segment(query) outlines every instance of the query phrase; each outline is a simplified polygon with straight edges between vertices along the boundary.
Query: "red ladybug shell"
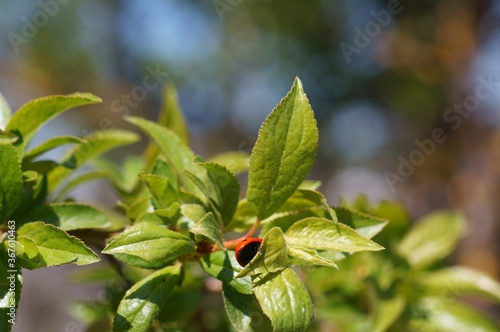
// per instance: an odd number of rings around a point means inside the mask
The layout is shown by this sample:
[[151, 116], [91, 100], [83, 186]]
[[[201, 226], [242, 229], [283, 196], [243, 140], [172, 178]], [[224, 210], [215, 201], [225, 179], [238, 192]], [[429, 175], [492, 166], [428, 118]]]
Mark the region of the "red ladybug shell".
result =
[[262, 243], [262, 239], [258, 238], [248, 238], [241, 241], [237, 246], [235, 250], [235, 257], [239, 264], [243, 267], [247, 265], [255, 256], [258, 252]]

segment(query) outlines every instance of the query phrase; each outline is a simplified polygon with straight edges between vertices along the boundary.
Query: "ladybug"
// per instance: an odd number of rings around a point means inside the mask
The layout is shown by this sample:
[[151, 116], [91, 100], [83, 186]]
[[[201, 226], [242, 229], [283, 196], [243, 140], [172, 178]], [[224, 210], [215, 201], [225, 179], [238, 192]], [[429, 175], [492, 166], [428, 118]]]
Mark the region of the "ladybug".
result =
[[241, 241], [236, 247], [235, 251], [235, 255], [236, 259], [240, 265], [240, 266], [244, 267], [255, 257], [259, 250], [263, 239], [257, 238], [248, 238]]

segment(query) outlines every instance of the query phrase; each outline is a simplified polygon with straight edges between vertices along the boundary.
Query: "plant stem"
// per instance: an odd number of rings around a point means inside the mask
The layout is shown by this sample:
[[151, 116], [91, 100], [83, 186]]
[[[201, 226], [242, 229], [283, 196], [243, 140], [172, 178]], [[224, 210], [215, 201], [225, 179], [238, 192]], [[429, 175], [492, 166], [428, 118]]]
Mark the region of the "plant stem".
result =
[[260, 221], [258, 218], [252, 227], [244, 236], [234, 239], [222, 242], [227, 249], [234, 249], [237, 245], [237, 244], [243, 240], [248, 238], [252, 236], [259, 227], [260, 225]]

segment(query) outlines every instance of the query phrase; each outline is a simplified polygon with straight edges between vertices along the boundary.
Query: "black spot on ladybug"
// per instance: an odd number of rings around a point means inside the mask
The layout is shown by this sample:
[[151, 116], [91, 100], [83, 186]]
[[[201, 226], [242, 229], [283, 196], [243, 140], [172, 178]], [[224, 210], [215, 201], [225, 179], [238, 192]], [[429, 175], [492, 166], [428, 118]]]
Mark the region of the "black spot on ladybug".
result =
[[245, 266], [255, 257], [259, 250], [263, 239], [257, 238], [248, 238], [241, 241], [237, 246], [235, 250], [235, 257], [239, 264], [243, 267]]

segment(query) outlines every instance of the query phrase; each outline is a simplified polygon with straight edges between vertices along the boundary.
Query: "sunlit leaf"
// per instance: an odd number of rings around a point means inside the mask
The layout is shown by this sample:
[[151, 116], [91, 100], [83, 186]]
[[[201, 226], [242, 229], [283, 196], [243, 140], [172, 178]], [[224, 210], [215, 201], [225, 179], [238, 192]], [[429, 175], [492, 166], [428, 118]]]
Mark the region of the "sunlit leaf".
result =
[[422, 285], [437, 292], [441, 295], [443, 294], [448, 298], [469, 294], [481, 295], [500, 303], [500, 283], [488, 276], [478, 271], [476, 271], [466, 267], [454, 266], [435, 271], [422, 273], [418, 275], [417, 282]]
[[218, 164], [226, 168], [235, 175], [248, 171], [249, 165], [249, 155], [244, 152], [227, 152], [214, 156], [208, 160], [209, 163], [213, 163]]
[[82, 144], [86, 142], [84, 139], [74, 136], [58, 136], [49, 139], [45, 141], [36, 147], [28, 151], [24, 156], [24, 160], [32, 159], [48, 151], [59, 147], [63, 145], [70, 144]]
[[1, 93], [0, 94], [0, 130], [4, 131], [12, 115], [12, 112], [7, 102]]
[[[17, 233], [19, 242], [23, 245], [29, 245], [31, 252], [25, 251], [30, 258], [37, 257], [35, 265], [27, 268], [61, 265], [69, 263], [79, 265], [84, 265], [94, 263], [100, 260], [98, 256], [87, 247], [77, 238], [68, 234], [64, 231], [52, 225], [41, 222], [30, 222], [20, 227]], [[29, 247], [25, 246], [25, 250]]]
[[23, 139], [17, 143], [19, 146], [19, 151], [22, 155], [25, 147], [39, 128], [46, 122], [60, 113], [72, 108], [83, 105], [90, 104], [101, 103], [101, 99], [89, 93], [76, 93], [68, 95], [56, 95], [32, 100], [20, 107], [14, 114], [7, 125], [6, 130], [15, 133]]
[[464, 216], [460, 212], [446, 211], [438, 211], [426, 216], [411, 229], [401, 241], [398, 249], [400, 254], [407, 259], [410, 264], [417, 267], [425, 267], [439, 259], [444, 258], [452, 252], [464, 231], [466, 223]]
[[289, 265], [287, 254], [287, 248], [283, 234], [280, 228], [276, 227], [265, 234], [258, 254], [238, 273], [237, 277], [242, 277], [252, 275], [260, 274], [264, 275], [270, 273], [283, 270]]
[[312, 320], [314, 314], [312, 302], [307, 290], [302, 282], [291, 268], [287, 268], [279, 272], [266, 274], [263, 278], [254, 277], [253, 289], [259, 303], [263, 311], [270, 319], [273, 325], [274, 331], [297, 331], [295, 332], [307, 331]]
[[303, 89], [301, 81], [297, 77], [290, 91], [276, 107], [263, 124], [259, 132], [258, 139], [254, 147], [250, 158], [249, 179], [247, 198], [250, 205], [255, 214], [261, 219], [268, 217], [280, 207], [297, 188], [307, 175], [315, 160], [318, 144], [318, 132], [313, 112]]
[[103, 253], [108, 254], [125, 254], [135, 256], [154, 263], [159, 263], [179, 256], [185, 254], [189, 254], [195, 252], [195, 245], [189, 237], [179, 233], [151, 223], [144, 222], [136, 224], [129, 228], [119, 235], [111, 240], [108, 245], [104, 248]]
[[364, 237], [349, 227], [340, 223], [336, 223], [328, 219], [311, 217], [300, 221], [292, 225], [285, 234], [287, 245], [302, 247], [319, 250], [332, 250], [348, 252], [367, 251], [376, 251], [384, 249], [380, 245]]

